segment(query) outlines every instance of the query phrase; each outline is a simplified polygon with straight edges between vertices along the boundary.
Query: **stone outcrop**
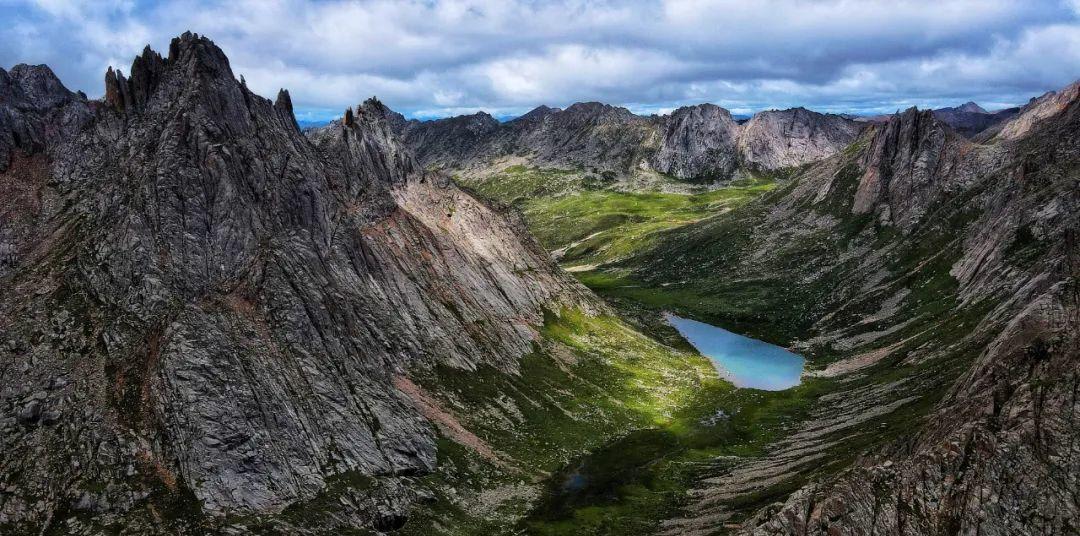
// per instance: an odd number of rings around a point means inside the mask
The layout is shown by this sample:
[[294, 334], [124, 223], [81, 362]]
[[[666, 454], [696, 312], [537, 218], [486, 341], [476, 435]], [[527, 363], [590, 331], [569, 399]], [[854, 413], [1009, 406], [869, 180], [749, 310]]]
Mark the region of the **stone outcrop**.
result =
[[852, 208], [855, 214], [874, 212], [880, 221], [894, 223], [906, 228], [917, 222], [934, 200], [940, 199], [946, 191], [960, 187], [964, 182], [972, 180], [980, 168], [993, 163], [964, 158], [973, 154], [971, 144], [942, 122], [937, 120], [932, 112], [912, 109], [891, 117], [886, 123], [873, 126], [865, 138], [866, 150], [859, 165], [864, 170], [858, 184]]
[[[511, 374], [533, 346], [545, 308], [595, 308], [590, 294], [555, 267], [518, 221], [475, 200], [441, 177], [425, 173], [388, 124], [385, 107], [373, 99], [360, 105], [352, 119], [304, 136], [297, 127], [287, 91], [271, 103], [236, 80], [223, 52], [206, 38], [188, 33], [172, 41], [167, 58], [147, 49], [133, 62], [130, 79], [113, 70], [106, 78], [106, 98], [98, 104], [66, 92], [45, 69], [2, 73], [0, 90], [26, 96], [27, 106], [4, 107], [0, 124], [10, 151], [34, 151], [40, 202], [18, 236], [19, 253], [0, 274], [0, 448], [0, 533], [96, 533], [119, 522], [133, 533], [203, 533], [229, 522], [225, 516], [273, 516], [292, 503], [313, 498], [338, 478], [369, 478], [382, 500], [343, 506], [337, 513], [353, 526], [398, 527], [419, 495], [408, 481], [436, 465], [435, 433], [410, 396], [394, 386], [412, 368], [440, 365], [470, 370], [483, 364]], [[22, 179], [23, 159], [0, 174], [2, 184]]]

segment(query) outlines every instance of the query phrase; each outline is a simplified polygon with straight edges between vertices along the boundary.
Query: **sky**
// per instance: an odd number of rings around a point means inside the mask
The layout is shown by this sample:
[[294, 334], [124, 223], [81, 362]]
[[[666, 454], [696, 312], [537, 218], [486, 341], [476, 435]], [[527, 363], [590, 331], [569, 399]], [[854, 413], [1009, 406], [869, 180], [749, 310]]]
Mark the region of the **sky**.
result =
[[243, 0], [227, 2], [196, 0], [153, 2], [134, 0], [0, 0], [0, 68], [22, 63], [47, 63], [68, 87], [101, 97], [104, 73], [110, 65], [126, 72], [144, 45], [166, 53], [170, 39], [188, 30], [211, 37], [229, 56], [234, 73], [258, 93], [272, 98], [281, 86], [289, 90], [300, 121], [325, 120], [373, 95], [410, 117], [431, 118], [485, 111], [497, 117], [515, 117], [540, 104], [563, 107], [577, 101], [599, 101], [628, 107], [637, 114], [666, 113], [679, 106], [710, 101], [743, 116], [764, 109], [802, 106], [824, 112], [887, 113], [914, 105], [922, 108], [952, 106], [972, 99], [990, 110], [1015, 105], [1080, 78], [1080, 0], [821, 0], [665, 0], [626, 2], [584, 1], [461, 0], [385, 1]]

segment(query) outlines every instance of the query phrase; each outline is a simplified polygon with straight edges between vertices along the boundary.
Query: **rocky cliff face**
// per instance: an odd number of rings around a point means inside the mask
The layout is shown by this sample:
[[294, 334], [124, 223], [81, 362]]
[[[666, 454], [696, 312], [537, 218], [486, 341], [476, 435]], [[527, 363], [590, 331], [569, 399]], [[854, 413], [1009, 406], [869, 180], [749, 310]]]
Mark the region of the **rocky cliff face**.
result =
[[737, 124], [726, 109], [709, 104], [681, 108], [666, 116], [640, 117], [625, 109], [599, 103], [577, 103], [564, 110], [540, 107], [517, 119], [501, 124], [484, 114], [424, 122], [410, 122], [403, 130], [404, 137], [416, 150], [422, 164], [433, 167], [470, 170], [485, 169], [501, 159], [514, 158], [538, 167], [581, 168], [591, 171], [629, 175], [640, 169], [651, 169], [686, 180], [727, 180], [739, 169], [770, 170], [799, 166], [835, 154], [852, 141], [861, 129], [859, 124], [839, 116], [821, 114], [803, 109], [763, 112], [743, 126]]
[[544, 307], [593, 307], [582, 287], [560, 273], [516, 221], [492, 210], [438, 177], [424, 173], [410, 151], [399, 143], [381, 103], [369, 100], [343, 121], [305, 137], [297, 128], [287, 91], [273, 102], [252, 93], [234, 76], [222, 51], [206, 38], [187, 34], [172, 41], [167, 58], [148, 49], [133, 62], [130, 78], [110, 69], [103, 102], [90, 102], [65, 90], [46, 69], [18, 68], [0, 77], [6, 97], [0, 117], [0, 144], [5, 151], [0, 183], [32, 201], [5, 202], [2, 218], [7, 265], [0, 273], [0, 330], [3, 334], [0, 374], [0, 526], [5, 533], [37, 532], [97, 533], [111, 526], [141, 533], [199, 533], [251, 514], [273, 514], [343, 478], [375, 479], [378, 501], [341, 507], [340, 514], [359, 526], [393, 527], [417, 498], [407, 481], [436, 465], [435, 435], [413, 391], [396, 388], [411, 367], [447, 366], [468, 370], [483, 364], [512, 374], [521, 355], [531, 350]]
[[91, 119], [91, 104], [83, 96], [67, 91], [47, 66], [16, 65], [10, 72], [0, 69], [0, 225], [0, 277], [19, 263], [21, 257], [32, 244], [34, 232], [46, 207], [59, 201], [44, 186], [48, 180], [45, 149], [59, 140], [71, 136], [83, 128]]
[[908, 228], [920, 220], [929, 206], [950, 191], [959, 191], [985, 171], [1001, 164], [994, 161], [996, 151], [973, 151], [973, 145], [935, 117], [932, 112], [912, 108], [875, 128], [874, 135], [868, 138], [859, 166], [863, 171], [855, 193], [852, 210], [856, 214], [874, 213], [878, 220]]

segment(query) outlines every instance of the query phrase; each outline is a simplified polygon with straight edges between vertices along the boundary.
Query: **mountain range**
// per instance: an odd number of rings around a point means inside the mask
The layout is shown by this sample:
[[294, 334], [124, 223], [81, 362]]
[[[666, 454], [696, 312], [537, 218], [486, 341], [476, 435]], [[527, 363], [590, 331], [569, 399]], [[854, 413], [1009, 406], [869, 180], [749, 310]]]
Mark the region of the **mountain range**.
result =
[[[397, 133], [414, 149], [420, 162], [428, 167], [466, 171], [486, 168], [499, 161], [521, 161], [535, 166], [581, 168], [624, 175], [642, 171], [653, 171], [684, 180], [703, 182], [729, 180], [741, 173], [793, 168], [831, 156], [851, 144], [868, 122], [884, 122], [889, 116], [859, 117], [820, 113], [801, 108], [762, 111], [743, 121], [737, 121], [728, 110], [711, 104], [681, 107], [666, 115], [638, 116], [626, 109], [595, 102], [573, 104], [564, 110], [542, 106], [504, 123], [483, 112], [430, 121], [408, 120], [396, 112], [388, 119]], [[971, 101], [958, 107], [932, 110], [935, 117], [967, 137], [974, 137], [1014, 117], [1021, 108], [1011, 108], [989, 113]]]
[[[538, 109], [504, 124], [485, 114], [411, 122], [372, 97], [323, 128], [300, 129], [288, 91], [266, 100], [237, 80], [223, 51], [206, 37], [185, 32], [162, 55], [146, 47], [126, 74], [109, 68], [101, 100], [68, 90], [46, 65], [0, 70], [0, 440], [0, 530], [5, 534], [1072, 534], [1080, 530], [1080, 377], [1080, 249], [1080, 83], [1044, 95], [1015, 110], [990, 114], [975, 106], [899, 113], [867, 122], [800, 109], [762, 112], [740, 125], [725, 109], [705, 103], [646, 118], [599, 102]], [[670, 311], [794, 349], [808, 360], [802, 385], [777, 393], [736, 388], [661, 319]], [[574, 277], [552, 259], [556, 249], [573, 262]]]

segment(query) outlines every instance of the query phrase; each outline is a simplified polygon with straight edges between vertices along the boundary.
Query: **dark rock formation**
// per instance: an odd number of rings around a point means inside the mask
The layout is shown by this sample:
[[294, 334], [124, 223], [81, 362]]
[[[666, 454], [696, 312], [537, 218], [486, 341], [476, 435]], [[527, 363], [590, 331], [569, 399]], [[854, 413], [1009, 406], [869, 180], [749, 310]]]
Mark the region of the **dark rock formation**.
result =
[[972, 162], [965, 168], [962, 164], [964, 157], [970, 153], [970, 144], [928, 111], [922, 111], [912, 108], [899, 115], [893, 116], [884, 124], [875, 126], [859, 166], [864, 170], [856, 191], [852, 209], [856, 215], [875, 211], [879, 221], [896, 223], [903, 227], [908, 227], [918, 221], [933, 200], [939, 199], [944, 192], [970, 180], [984, 162]]
[[90, 107], [85, 98], [66, 89], [48, 66], [41, 65], [33, 66], [21, 64], [12, 68], [10, 72], [0, 69], [0, 172], [6, 170], [18, 150], [22, 156], [29, 156], [43, 151], [46, 146], [58, 138], [70, 135], [81, 128], [90, 119]]
[[64, 90], [47, 69], [19, 67], [0, 76], [5, 97], [0, 120], [6, 167], [0, 185], [35, 190], [39, 202], [3, 207], [6, 268], [0, 276], [0, 451], [0, 533], [95, 533], [121, 522], [129, 533], [202, 533], [229, 522], [222, 516], [273, 515], [295, 501], [313, 498], [333, 480], [355, 475], [372, 479], [384, 499], [341, 507], [338, 515], [379, 530], [399, 526], [416, 496], [408, 480], [435, 467], [433, 428], [394, 382], [411, 368], [444, 365], [468, 370], [482, 364], [513, 373], [522, 354], [531, 351], [545, 307], [591, 307], [591, 297], [555, 267], [517, 221], [494, 211], [439, 177], [426, 174], [392, 131], [380, 103], [369, 99], [351, 118], [306, 137], [298, 130], [286, 91], [273, 104], [236, 80], [222, 51], [206, 38], [188, 33], [172, 41], [167, 59], [148, 49], [133, 62], [130, 79], [112, 70], [106, 77], [106, 99], [94, 118], [92, 104]]
[[91, 104], [81, 95], [68, 91], [47, 66], [16, 65], [9, 73], [0, 68], [0, 278], [17, 265], [25, 251], [33, 244], [36, 229], [44, 216], [43, 211], [61, 201], [46, 185], [49, 180], [46, 150], [62, 139], [71, 138], [89, 123], [93, 114]]

